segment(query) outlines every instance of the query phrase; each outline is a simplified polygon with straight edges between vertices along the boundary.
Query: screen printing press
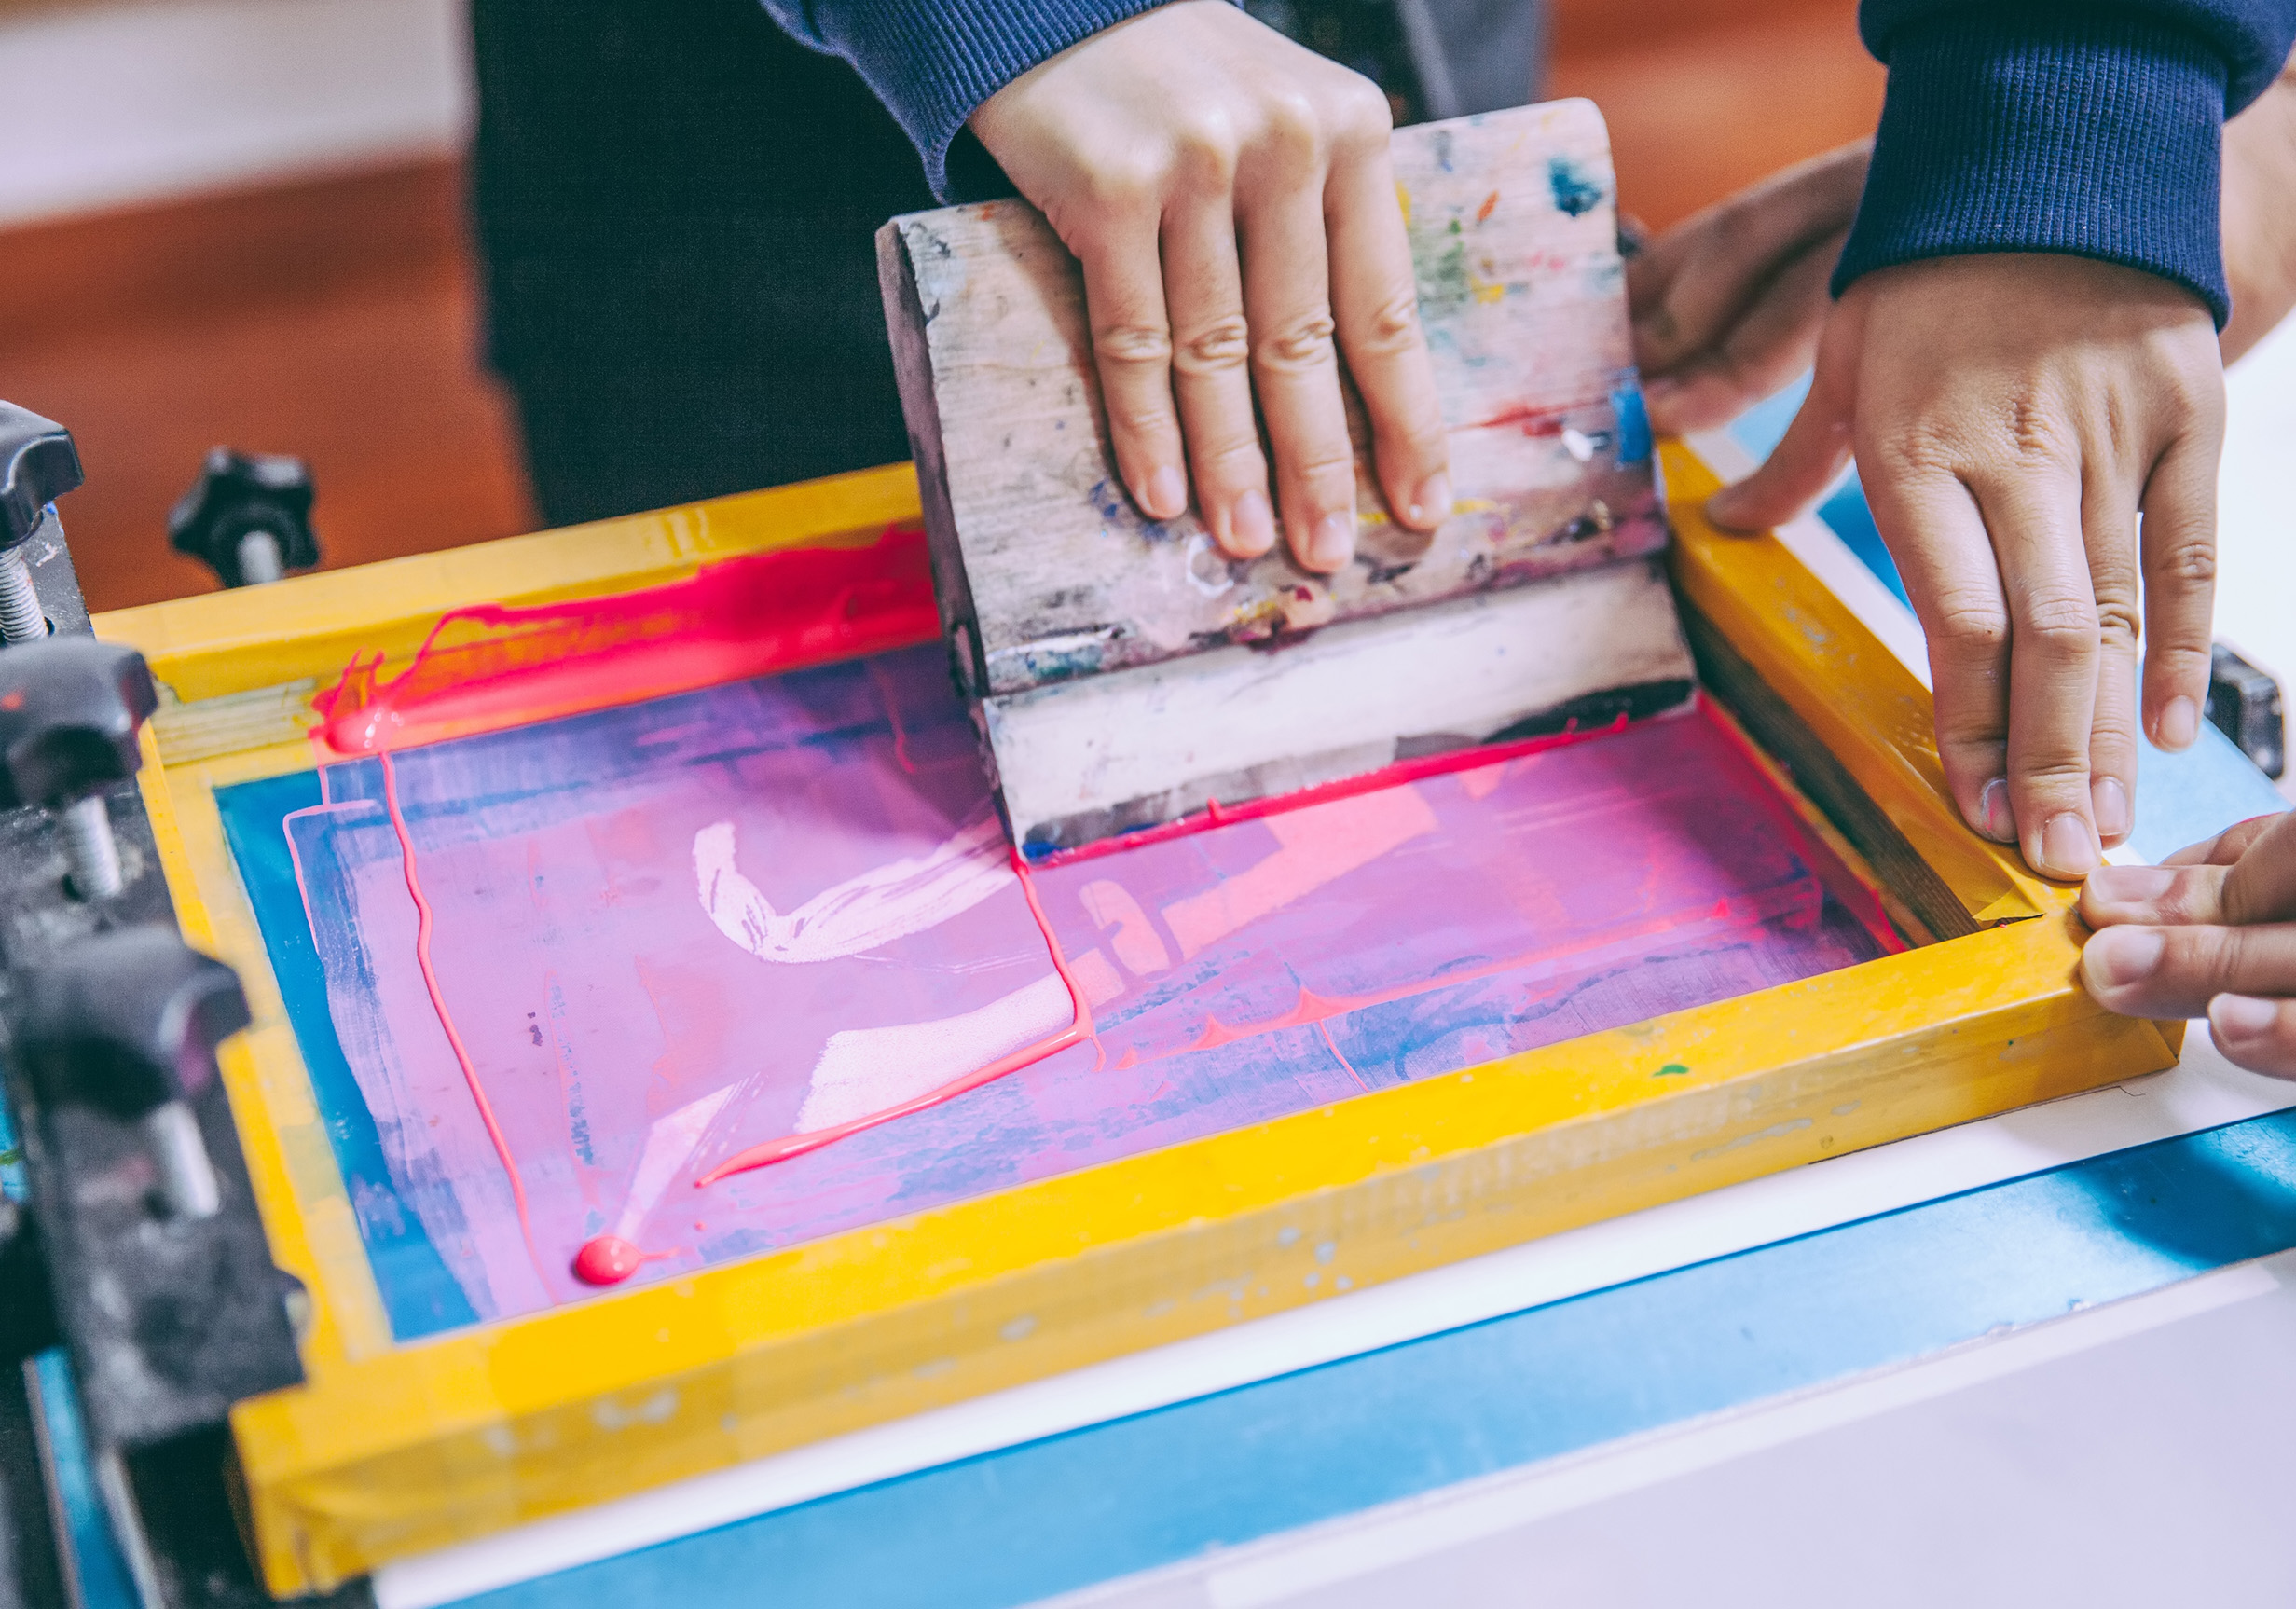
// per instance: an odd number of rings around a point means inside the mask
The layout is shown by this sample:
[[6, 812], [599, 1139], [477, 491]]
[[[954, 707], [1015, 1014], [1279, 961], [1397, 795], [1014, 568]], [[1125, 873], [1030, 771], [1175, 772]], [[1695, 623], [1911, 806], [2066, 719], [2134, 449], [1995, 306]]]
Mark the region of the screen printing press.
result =
[[[2153, 1492], [2108, 1524], [2074, 1472], [2136, 1446], [2173, 1462], [2225, 1390], [2265, 1379], [2296, 1318], [2296, 1091], [2227, 1068], [2200, 1032], [2104, 1016], [2078, 990], [2071, 896], [1961, 829], [1937, 778], [1919, 639], [1853, 482], [1812, 518], [1760, 540], [1720, 536], [1698, 507], [1781, 430], [1790, 396], [1709, 439], [1657, 447], [1698, 691], [1684, 708], [1546, 736], [1071, 860], [1011, 850], [941, 651], [915, 476], [905, 467], [98, 617], [92, 634], [149, 665], [83, 656], [29, 702], [72, 734], [6, 827], [12, 1161], [5, 1297], [24, 1386], [0, 1403], [11, 1581], [26, 1603], [227, 1605], [307, 1593], [338, 1603], [1179, 1604], [1817, 1601], [1981, 1601], [2007, 1560], [2138, 1593], [2149, 1561], [2181, 1553], [2180, 1596], [2295, 1568], [2285, 1546], [2240, 1555]], [[2209, 727], [2188, 755], [2146, 754], [2133, 852], [2147, 860], [2282, 802], [2241, 749]], [[54, 508], [37, 500], [21, 554], [55, 645], [88, 633]], [[2205, 1333], [2217, 1397], [2145, 1347]], [[302, 549], [289, 519], [235, 579], [259, 583]], [[950, 1095], [909, 1069], [1014, 1064]], [[2285, 1390], [2248, 1410], [2262, 1448], [2291, 1419]]]

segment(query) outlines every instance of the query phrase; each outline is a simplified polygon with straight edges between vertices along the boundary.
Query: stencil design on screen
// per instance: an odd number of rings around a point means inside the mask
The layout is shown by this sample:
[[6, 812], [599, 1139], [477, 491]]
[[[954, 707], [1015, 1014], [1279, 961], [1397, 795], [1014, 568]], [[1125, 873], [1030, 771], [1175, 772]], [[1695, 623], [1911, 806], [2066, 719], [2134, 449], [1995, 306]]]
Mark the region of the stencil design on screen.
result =
[[522, 1240], [509, 1187], [414, 963], [415, 915], [372, 759], [218, 792], [400, 1339], [593, 1295], [570, 1271], [584, 1240], [615, 1232], [650, 1254], [639, 1280], [660, 1278], [1858, 962], [1884, 947], [1828, 890], [1767, 784], [1723, 731], [1700, 715], [1035, 873], [1046, 916], [1092, 1009], [1094, 1038], [946, 1103], [702, 1190], [694, 1181], [745, 1148], [890, 1106], [1066, 1025], [1070, 1005], [1010, 866], [969, 722], [948, 687], [942, 651], [931, 645], [397, 752], [395, 787], [434, 914], [433, 967], [528, 1192], [535, 1250]]

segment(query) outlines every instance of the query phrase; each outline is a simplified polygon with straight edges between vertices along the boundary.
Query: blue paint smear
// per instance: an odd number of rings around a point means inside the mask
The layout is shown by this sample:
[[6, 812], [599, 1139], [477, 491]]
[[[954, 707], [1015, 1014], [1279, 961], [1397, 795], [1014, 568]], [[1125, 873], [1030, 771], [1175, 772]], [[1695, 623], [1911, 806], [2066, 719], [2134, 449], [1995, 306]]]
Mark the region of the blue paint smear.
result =
[[1629, 382], [1614, 390], [1611, 398], [1617, 433], [1617, 461], [1623, 465], [1640, 464], [1649, 460], [1653, 450], [1652, 433], [1644, 401], [1639, 387]]
[[378, 1130], [337, 1036], [328, 1002], [325, 974], [310, 933], [282, 821], [289, 813], [322, 803], [317, 773], [307, 772], [219, 788], [214, 795], [231, 853], [250, 899], [378, 1286], [394, 1336], [401, 1342], [477, 1322], [477, 1315], [423, 1229], [420, 1217], [396, 1189], [387, 1165]]
[[579, 1603], [677, 1602], [688, 1609], [751, 1604], [764, 1580], [780, 1604], [986, 1606], [1020, 1603], [1869, 1369], [2296, 1245], [2296, 1113], [2280, 1113], [2089, 1160], [1147, 1413], [938, 1467], [466, 1600], [474, 1609], [556, 1609]]
[[1606, 188], [1600, 180], [1586, 172], [1565, 156], [1557, 155], [1548, 159], [1549, 191], [1558, 209], [1573, 218], [1582, 215], [1606, 199]]
[[1817, 509], [1818, 517], [1829, 527], [1869, 571], [1910, 611], [1910, 600], [1898, 569], [1878, 532], [1854, 466], [1848, 479]]
[[4, 1090], [0, 1090], [0, 1196], [18, 1203], [28, 1198], [28, 1186], [19, 1144], [8, 1110]]
[[48, 1465], [63, 1523], [60, 1544], [69, 1548], [78, 1587], [78, 1609], [138, 1609], [139, 1599], [96, 1487], [92, 1462], [76, 1388], [64, 1351], [53, 1348], [34, 1359], [40, 1393], [40, 1404], [52, 1458]]

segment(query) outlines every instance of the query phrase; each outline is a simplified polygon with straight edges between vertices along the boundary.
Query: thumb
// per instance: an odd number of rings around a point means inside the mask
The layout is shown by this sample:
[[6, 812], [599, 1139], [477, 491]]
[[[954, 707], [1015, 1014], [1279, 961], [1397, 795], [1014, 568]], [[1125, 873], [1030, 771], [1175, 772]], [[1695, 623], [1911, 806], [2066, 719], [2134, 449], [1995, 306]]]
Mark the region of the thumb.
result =
[[1742, 531], [1765, 530], [1794, 518], [1817, 502], [1852, 454], [1855, 413], [1855, 386], [1863, 331], [1862, 301], [1837, 303], [1829, 315], [1819, 344], [1811, 389], [1780, 443], [1753, 475], [1713, 495], [1705, 512], [1717, 526]]

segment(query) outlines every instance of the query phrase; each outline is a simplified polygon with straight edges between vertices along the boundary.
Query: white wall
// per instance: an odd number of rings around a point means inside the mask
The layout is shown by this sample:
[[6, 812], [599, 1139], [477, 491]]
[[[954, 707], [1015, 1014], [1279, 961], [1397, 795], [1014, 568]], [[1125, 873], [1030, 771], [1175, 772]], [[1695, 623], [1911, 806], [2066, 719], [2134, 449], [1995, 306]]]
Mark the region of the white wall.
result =
[[140, 0], [0, 20], [0, 226], [458, 149], [471, 117], [461, 0]]

